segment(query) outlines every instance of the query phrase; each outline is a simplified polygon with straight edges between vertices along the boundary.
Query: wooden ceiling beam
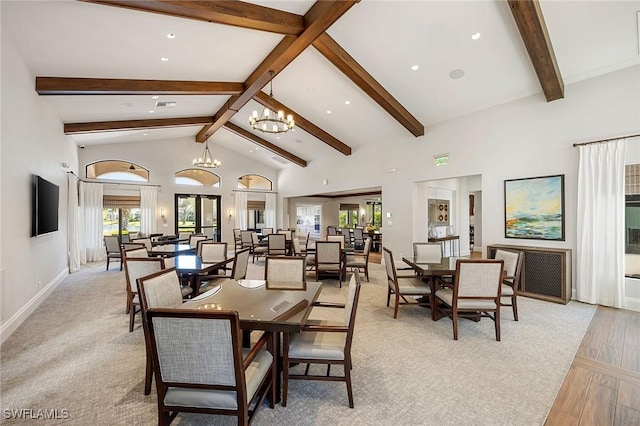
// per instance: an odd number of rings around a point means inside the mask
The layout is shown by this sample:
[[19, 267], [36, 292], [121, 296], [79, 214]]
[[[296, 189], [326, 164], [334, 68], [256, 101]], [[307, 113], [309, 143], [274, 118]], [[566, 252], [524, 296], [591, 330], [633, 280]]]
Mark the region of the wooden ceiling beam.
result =
[[251, 99], [276, 75], [288, 65], [317, 38], [355, 4], [359, 0], [352, 0], [344, 1], [337, 0], [333, 1], [317, 1], [304, 16], [305, 29], [298, 37], [286, 36], [248, 78], [244, 83], [245, 91], [241, 95], [233, 96], [228, 101], [215, 115], [215, 123], [205, 126], [196, 137], [196, 141], [203, 142], [222, 126]]
[[175, 118], [155, 119], [133, 120], [107, 121], [98, 122], [68, 123], [64, 123], [64, 134], [79, 134], [99, 132], [120, 131], [143, 129], [150, 129], [168, 127], [179, 127], [204, 125], [213, 122], [213, 116], [205, 116], [203, 117], [191, 117]]
[[378, 104], [416, 137], [424, 136], [424, 126], [405, 108], [352, 57], [334, 40], [328, 34], [324, 33], [313, 42], [313, 46], [346, 76], [359, 87]]
[[323, 142], [333, 148], [345, 155], [351, 155], [352, 151], [350, 147], [309, 121], [298, 113], [292, 110], [267, 94], [260, 90], [254, 97], [253, 99], [265, 107], [275, 111], [283, 110], [285, 115], [292, 114], [295, 118], [295, 125]]
[[263, 139], [239, 126], [230, 122], [224, 123], [224, 128], [235, 134], [261, 146], [277, 155], [281, 156], [291, 162], [303, 167], [307, 167], [307, 161]]
[[508, 2], [512, 13], [543, 91], [548, 102], [559, 99], [564, 98], [564, 85], [540, 6], [538, 0], [509, 0]]
[[304, 20], [303, 16], [250, 3], [229, 0], [219, 1], [191, 1], [177, 0], [173, 1], [163, 0], [80, 0], [85, 2], [125, 8], [140, 11], [152, 12], [177, 17], [264, 31], [287, 35], [300, 35], [304, 30]]
[[189, 81], [171, 80], [146, 80], [124, 79], [76, 78], [54, 77], [36, 77], [36, 92], [41, 95], [236, 95], [243, 92], [244, 88], [243, 83], [230, 82]]

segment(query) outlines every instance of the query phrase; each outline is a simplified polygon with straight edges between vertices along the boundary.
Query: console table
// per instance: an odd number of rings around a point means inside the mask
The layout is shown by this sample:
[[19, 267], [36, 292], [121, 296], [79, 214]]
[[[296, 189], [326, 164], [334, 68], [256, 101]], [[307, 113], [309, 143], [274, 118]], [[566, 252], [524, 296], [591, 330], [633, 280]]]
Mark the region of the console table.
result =
[[451, 256], [455, 257], [460, 255], [460, 249], [459, 236], [455, 235], [454, 236], [438, 237], [429, 237], [427, 242], [441, 242], [444, 244], [448, 244], [449, 249], [449, 253], [444, 253], [445, 256]]

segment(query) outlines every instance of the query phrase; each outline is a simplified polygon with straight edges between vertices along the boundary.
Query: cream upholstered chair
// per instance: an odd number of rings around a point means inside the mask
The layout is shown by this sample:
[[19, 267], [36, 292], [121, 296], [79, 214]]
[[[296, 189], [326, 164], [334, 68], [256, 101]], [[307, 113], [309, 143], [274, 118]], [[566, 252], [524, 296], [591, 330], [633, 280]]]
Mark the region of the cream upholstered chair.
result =
[[327, 235], [337, 235], [337, 228], [334, 226], [328, 226], [327, 229]]
[[114, 236], [104, 236], [104, 242], [107, 255], [106, 271], [109, 267], [110, 260], [118, 260], [120, 263], [120, 271], [123, 268], [122, 263], [122, 256], [121, 249], [120, 240], [119, 236], [114, 235]]
[[278, 255], [282, 256], [286, 255], [286, 235], [278, 233], [279, 234], [272, 234], [268, 236], [268, 256], [278, 256]]
[[301, 289], [306, 287], [306, 267], [304, 258], [296, 256], [267, 256], [265, 268], [265, 280], [269, 283], [277, 282], [277, 287], [297, 288]]
[[168, 268], [152, 274], [142, 277], [137, 280], [138, 291], [143, 321], [143, 331], [144, 329], [147, 357], [145, 379], [145, 395], [149, 395], [151, 390], [151, 384], [153, 372], [152, 365], [152, 358], [150, 352], [151, 348], [149, 339], [148, 328], [146, 322], [146, 313], [148, 309], [161, 307], [174, 308], [182, 303], [186, 293], [190, 294], [192, 290], [189, 286], [185, 288], [181, 286], [179, 278], [174, 268]]
[[200, 283], [205, 278], [200, 276], [196, 279], [202, 280], [198, 283], [198, 286], [200, 293], [207, 291], [209, 287], [224, 283], [228, 279], [238, 280], [246, 278], [250, 253], [250, 249], [247, 248], [236, 251], [234, 257], [233, 267], [230, 275], [220, 275], [218, 276], [214, 275], [210, 276], [207, 282], [200, 287]]
[[192, 234], [192, 232], [179, 232], [178, 237], [179, 240], [183, 240], [181, 242], [187, 243], [190, 238], [190, 237]]
[[262, 405], [265, 397], [269, 395], [270, 407], [274, 409], [275, 393], [275, 375], [274, 338], [272, 333], [265, 333], [251, 349], [243, 349], [238, 313], [234, 311], [213, 311], [153, 308], [147, 312], [147, 318], [156, 382], [159, 425], [168, 425], [179, 412], [189, 412], [238, 416], [238, 425], [248, 425]]
[[368, 264], [369, 256], [371, 245], [371, 238], [367, 237], [364, 242], [364, 249], [362, 253], [349, 253], [347, 257], [345, 268], [353, 271], [353, 270], [357, 269], [365, 274], [367, 281], [369, 281], [368, 268]]
[[316, 244], [315, 269], [316, 273], [316, 280], [318, 280], [321, 274], [333, 273], [337, 274], [341, 287], [343, 274], [342, 257], [340, 242], [338, 241], [317, 241]]
[[285, 235], [285, 237], [287, 241], [291, 240], [293, 237], [293, 231], [289, 229], [279, 229], [277, 232], [278, 234]]
[[364, 238], [364, 232], [363, 228], [357, 227], [353, 229], [353, 239], [354, 245], [356, 249], [362, 249], [365, 243]]
[[326, 240], [329, 241], [336, 241], [340, 242], [340, 249], [344, 249], [345, 248], [345, 244], [346, 238], [345, 240], [345, 235], [328, 235]]
[[164, 262], [162, 258], [156, 258], [140, 257], [140, 258], [125, 256], [123, 260], [124, 266], [127, 297], [127, 303], [126, 312], [130, 315], [129, 328], [129, 332], [133, 331], [135, 315], [139, 310], [140, 304], [136, 281], [138, 278], [146, 276], [164, 269]]
[[504, 260], [457, 260], [453, 288], [445, 288], [437, 290], [435, 294], [438, 311], [452, 318], [454, 340], [458, 340], [458, 320], [459, 316], [486, 317], [491, 318], [495, 324], [496, 341], [500, 341], [500, 309], [501, 287], [503, 276]]
[[[392, 293], [395, 297], [394, 318], [396, 320], [398, 312], [399, 305], [412, 304], [416, 304], [422, 306], [429, 306], [433, 312], [434, 306], [434, 302], [430, 284], [424, 281], [415, 275], [407, 276], [398, 276], [393, 259], [393, 253], [387, 248], [383, 246], [383, 253], [388, 282], [388, 289], [387, 306], [389, 306]], [[423, 300], [427, 299], [428, 303]]]
[[145, 246], [141, 244], [133, 243], [125, 244], [123, 251], [124, 257], [145, 258], [149, 257], [148, 252]]
[[213, 263], [217, 263], [226, 260], [227, 256], [227, 242], [215, 242], [211, 240], [204, 240], [199, 242], [197, 254], [201, 257], [202, 262], [206, 264]]
[[196, 249], [197, 249], [199, 240], [200, 241], [206, 240], [209, 238], [205, 235], [199, 234], [191, 234], [189, 238], [189, 244], [191, 248]]
[[143, 238], [139, 238], [133, 239], [130, 241], [133, 243], [144, 244], [147, 250], [152, 250], [152, 245], [151, 238], [147, 237]]
[[255, 257], [266, 256], [268, 252], [268, 247], [260, 244], [259, 238], [255, 232], [250, 232], [251, 240], [251, 245], [252, 249], [251, 249], [253, 256], [252, 262], [255, 263]]
[[234, 246], [236, 250], [241, 249], [242, 247], [242, 240], [241, 231], [239, 228], [235, 228], [233, 229], [234, 241]]
[[442, 246], [440, 242], [413, 242], [413, 253], [414, 259], [418, 262], [426, 262], [437, 263], [441, 262], [442, 258]]
[[[344, 308], [344, 319], [340, 321], [326, 321], [308, 320], [301, 333], [291, 334], [285, 333], [283, 339], [283, 385], [282, 406], [285, 407], [287, 403], [289, 380], [345, 381], [350, 409], [354, 407], [351, 377], [352, 362], [351, 355], [351, 349], [357, 308], [361, 284], [356, 270], [350, 280], [347, 292], [347, 299], [345, 304], [316, 302], [314, 306], [334, 308]], [[309, 375], [309, 364], [327, 364], [327, 375]], [[304, 375], [290, 373], [290, 363], [304, 363], [308, 364]], [[332, 364], [343, 365], [344, 376], [330, 376], [330, 368]]]
[[261, 232], [263, 236], [269, 235], [274, 233], [274, 229], [272, 228], [262, 228]]
[[498, 249], [495, 253], [495, 259], [504, 260], [504, 274], [501, 289], [501, 306], [512, 306], [514, 320], [518, 321], [517, 299], [517, 295], [519, 288], [522, 266], [524, 259], [524, 252], [520, 251], [511, 251]]
[[311, 254], [307, 254], [307, 251], [302, 248], [301, 244], [299, 239], [295, 238], [292, 241], [292, 245], [293, 255], [303, 257], [305, 260], [305, 265], [307, 269], [314, 267], [315, 259], [315, 253]]

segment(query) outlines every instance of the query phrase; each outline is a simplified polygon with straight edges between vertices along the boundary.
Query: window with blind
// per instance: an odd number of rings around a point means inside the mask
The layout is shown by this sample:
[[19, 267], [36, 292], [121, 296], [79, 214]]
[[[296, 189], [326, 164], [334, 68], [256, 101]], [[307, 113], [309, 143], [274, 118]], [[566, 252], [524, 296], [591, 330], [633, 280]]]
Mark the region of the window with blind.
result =
[[130, 234], [137, 234], [140, 229], [140, 196], [110, 195], [103, 195], [103, 235], [118, 235], [122, 241], [126, 241]]

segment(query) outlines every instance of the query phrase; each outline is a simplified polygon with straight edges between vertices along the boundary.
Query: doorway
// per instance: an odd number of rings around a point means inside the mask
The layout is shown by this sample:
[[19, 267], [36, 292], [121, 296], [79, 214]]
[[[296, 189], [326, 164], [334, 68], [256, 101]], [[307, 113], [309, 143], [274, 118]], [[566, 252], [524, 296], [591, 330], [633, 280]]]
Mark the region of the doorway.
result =
[[219, 225], [221, 224], [221, 197], [212, 195], [201, 195], [175, 194], [175, 228], [177, 233], [186, 232], [201, 233], [215, 241], [221, 241], [221, 230]]

